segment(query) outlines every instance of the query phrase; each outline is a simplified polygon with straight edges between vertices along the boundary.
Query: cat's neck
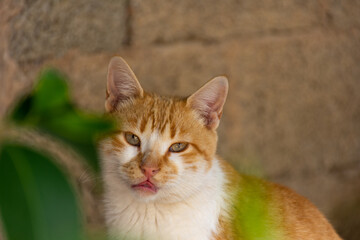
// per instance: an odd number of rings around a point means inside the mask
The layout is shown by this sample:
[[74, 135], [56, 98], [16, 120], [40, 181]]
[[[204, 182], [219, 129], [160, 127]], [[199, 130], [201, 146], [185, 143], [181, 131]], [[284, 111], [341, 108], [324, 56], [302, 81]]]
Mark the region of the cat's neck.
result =
[[152, 236], [156, 239], [173, 239], [168, 236], [184, 236], [184, 239], [209, 239], [211, 235], [217, 232], [217, 228], [220, 212], [226, 208], [224, 188], [225, 182], [225, 177], [220, 165], [219, 160], [214, 159], [213, 164], [206, 177], [206, 179], [202, 179], [203, 184], [197, 193], [181, 201], [173, 203], [164, 203], [155, 201], [151, 202], [147, 202], [139, 201], [127, 186], [121, 184], [117, 185], [115, 189], [111, 187], [111, 192], [108, 192], [106, 197], [107, 221], [112, 231], [130, 235], [135, 235], [135, 237]]

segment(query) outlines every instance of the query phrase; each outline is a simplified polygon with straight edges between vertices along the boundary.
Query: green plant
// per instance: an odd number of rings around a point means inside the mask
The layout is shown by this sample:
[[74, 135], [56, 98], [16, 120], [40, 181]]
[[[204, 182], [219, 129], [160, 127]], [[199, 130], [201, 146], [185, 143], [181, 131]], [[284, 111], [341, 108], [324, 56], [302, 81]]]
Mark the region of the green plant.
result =
[[[17, 143], [12, 139], [0, 142], [0, 214], [3, 225], [5, 237], [9, 240], [79, 240], [85, 238], [81, 216], [73, 188], [69, 182], [68, 177], [54, 161], [52, 156], [42, 153], [36, 149]], [[46, 133], [68, 144], [77, 152], [82, 155], [95, 174], [99, 173], [99, 165], [95, 143], [97, 138], [114, 130], [115, 126], [114, 122], [99, 115], [89, 114], [79, 110], [71, 101], [65, 78], [62, 74], [52, 69], [43, 72], [40, 76], [37, 83], [32, 92], [21, 99], [5, 121], [19, 127], [23, 127]]]

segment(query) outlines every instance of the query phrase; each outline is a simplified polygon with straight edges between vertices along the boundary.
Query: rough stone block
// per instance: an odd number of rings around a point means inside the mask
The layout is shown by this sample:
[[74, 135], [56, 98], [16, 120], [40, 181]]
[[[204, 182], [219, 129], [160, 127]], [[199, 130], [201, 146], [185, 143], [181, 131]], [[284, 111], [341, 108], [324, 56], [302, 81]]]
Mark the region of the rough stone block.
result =
[[328, 25], [331, 26], [342, 29], [350, 29], [354, 27], [360, 28], [360, 20], [359, 16], [360, 10], [360, 0], [344, 0], [340, 1], [334, 0], [326, 0], [322, 2], [323, 7], [325, 14], [325, 18]]
[[244, 36], [284, 30], [291, 30], [311, 28], [320, 24], [320, 19], [318, 15], [318, 2], [310, 0], [303, 1], [291, 0], [287, 1], [265, 0], [257, 1], [247, 0], [241, 1], [235, 0], [213, 1], [194, 1], [190, 0], [182, 1], [169, 0], [155, 1], [150, 1], [132, 0], [131, 4], [133, 12], [132, 19], [132, 29], [133, 35], [132, 39], [135, 44], [142, 44], [157, 43], [192, 40], [211, 41], [238, 36]]
[[61, 55], [69, 49], [77, 48], [85, 52], [114, 51], [120, 48], [126, 37], [126, 7], [125, 0], [108, 0], [102, 1], [90, 0], [70, 1], [72, 0], [58, 1], [35, 0], [37, 1], [25, 1], [22, 12], [13, 19], [12, 24], [12, 32], [10, 38], [10, 52], [12, 57], [21, 62], [43, 60], [44, 58], [57, 56]]
[[225, 128], [226, 135], [222, 135], [222, 139], [230, 139], [223, 148], [223, 152], [238, 153], [256, 160], [268, 176], [282, 175], [289, 175], [312, 172], [325, 171], [351, 165], [359, 161], [360, 137], [360, 110], [359, 106], [360, 98], [360, 70], [358, 66], [360, 55], [359, 33], [347, 35], [324, 35], [320, 32], [297, 37], [263, 39], [259, 41], [237, 42], [227, 49], [227, 64], [230, 68], [230, 77], [233, 81], [230, 97], [223, 113], [226, 117]]

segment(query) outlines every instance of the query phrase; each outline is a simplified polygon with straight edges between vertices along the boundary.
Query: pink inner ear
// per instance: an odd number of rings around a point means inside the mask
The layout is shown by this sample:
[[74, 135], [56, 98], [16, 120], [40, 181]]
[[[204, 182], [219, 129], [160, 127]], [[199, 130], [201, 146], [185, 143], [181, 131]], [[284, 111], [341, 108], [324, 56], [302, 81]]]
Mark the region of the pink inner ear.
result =
[[143, 90], [140, 85], [131, 69], [123, 59], [119, 57], [113, 57], [110, 62], [108, 67], [107, 88], [107, 93], [108, 95], [106, 104], [105, 104], [107, 111], [113, 111], [117, 104], [121, 101], [128, 99], [132, 97], [143, 96]]
[[[204, 118], [205, 122], [205, 126], [206, 125], [211, 128], [216, 127], [217, 127], [218, 124], [222, 114], [222, 108], [223, 106], [220, 100], [222, 99], [215, 99], [219, 101], [204, 101], [204, 107], [203, 105], [200, 115]], [[209, 100], [215, 100], [213, 99], [206, 99]]]
[[222, 112], [223, 106], [225, 102], [227, 94], [228, 88], [228, 83], [226, 77], [217, 77], [212, 80], [206, 84], [191, 96], [190, 96], [188, 100], [191, 107], [197, 111], [203, 119], [206, 126], [212, 129], [217, 128]]

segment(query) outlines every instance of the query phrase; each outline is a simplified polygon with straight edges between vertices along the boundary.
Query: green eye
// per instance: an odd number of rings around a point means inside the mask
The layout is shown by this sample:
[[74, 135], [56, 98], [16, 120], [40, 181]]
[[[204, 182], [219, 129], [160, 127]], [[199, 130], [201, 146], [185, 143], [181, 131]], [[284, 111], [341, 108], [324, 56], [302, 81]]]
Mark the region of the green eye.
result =
[[125, 138], [127, 142], [131, 145], [136, 146], [140, 146], [141, 141], [140, 141], [139, 137], [134, 134], [130, 132], [126, 132], [125, 134]]
[[183, 151], [187, 148], [188, 144], [189, 143], [175, 143], [171, 145], [169, 149], [170, 152], [179, 152]]

